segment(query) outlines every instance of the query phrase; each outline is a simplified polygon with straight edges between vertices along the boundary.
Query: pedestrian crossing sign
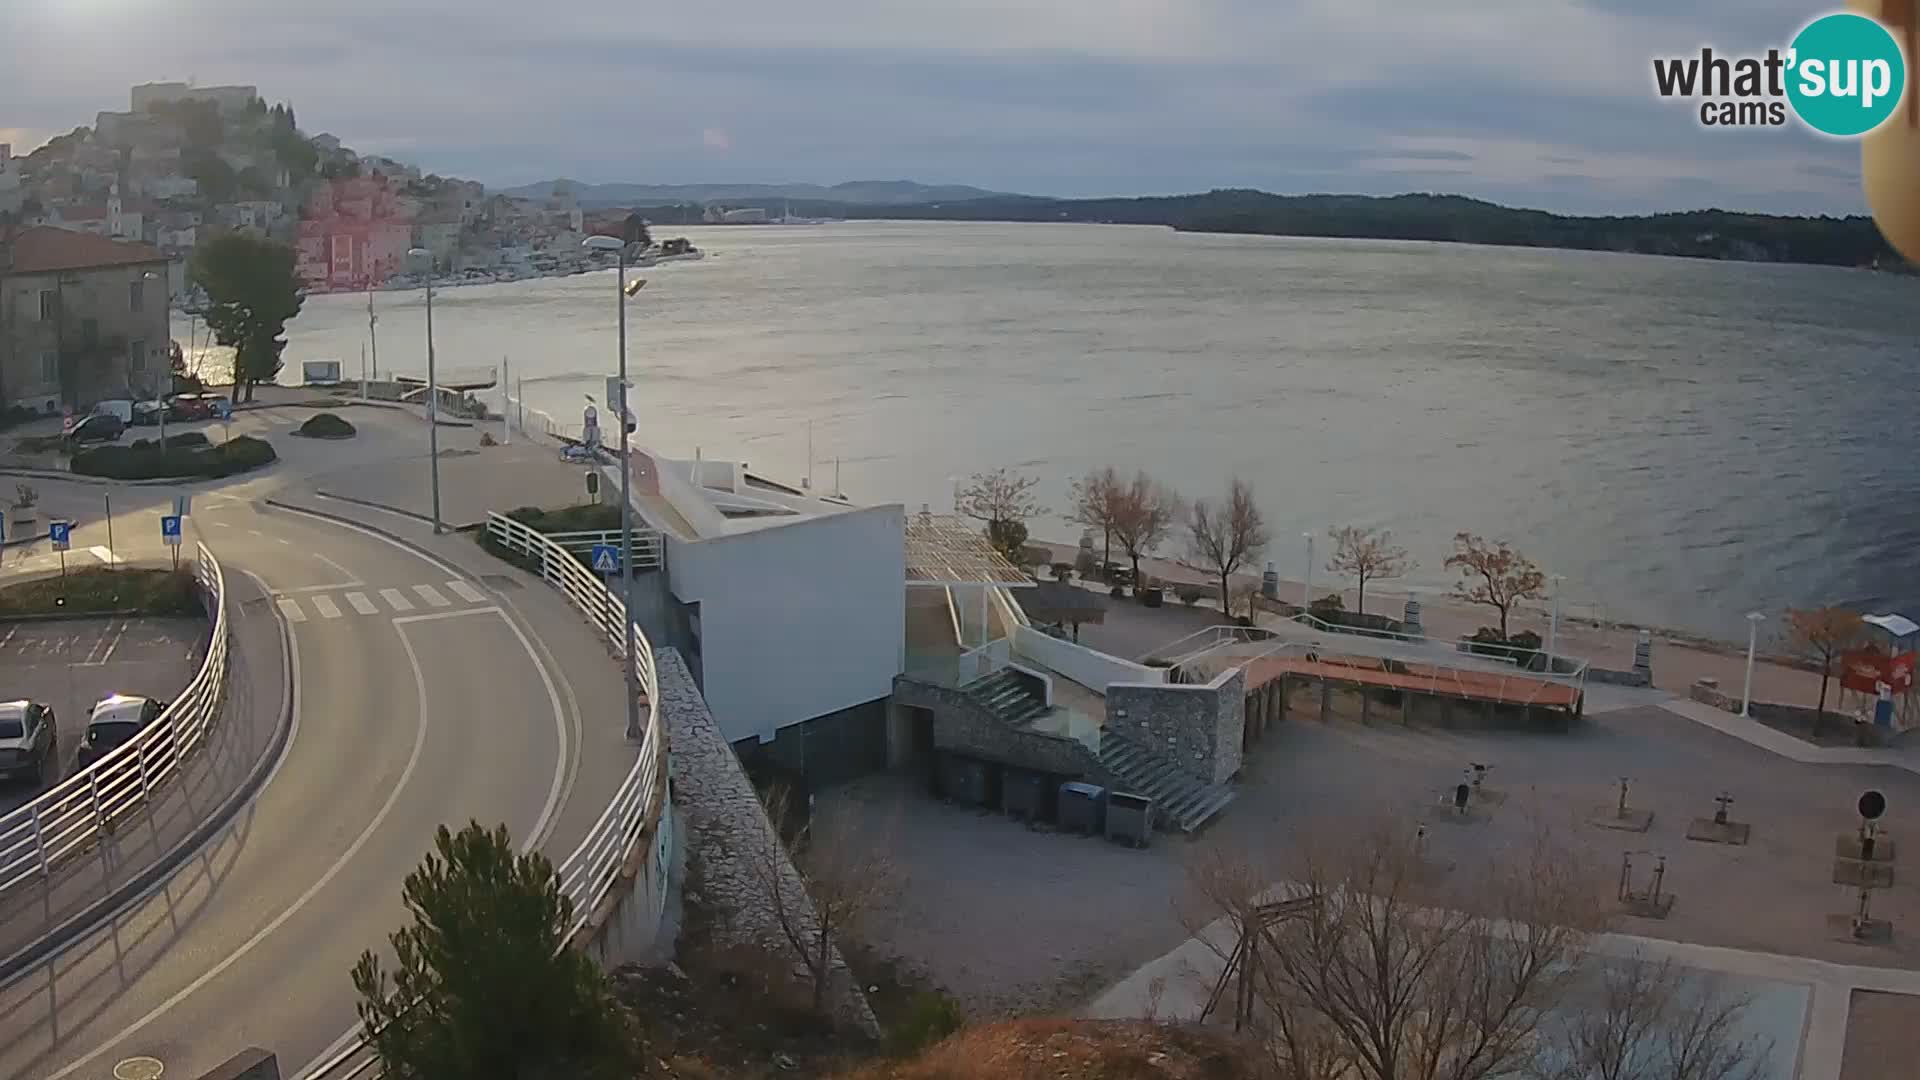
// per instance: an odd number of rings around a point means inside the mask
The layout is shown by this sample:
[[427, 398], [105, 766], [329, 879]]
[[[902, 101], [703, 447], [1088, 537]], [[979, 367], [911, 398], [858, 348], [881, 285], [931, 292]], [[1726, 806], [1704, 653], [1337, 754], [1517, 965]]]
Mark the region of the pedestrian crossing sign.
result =
[[596, 572], [605, 573], [612, 573], [619, 572], [620, 566], [619, 550], [612, 544], [596, 544], [592, 546], [591, 557], [591, 565]]

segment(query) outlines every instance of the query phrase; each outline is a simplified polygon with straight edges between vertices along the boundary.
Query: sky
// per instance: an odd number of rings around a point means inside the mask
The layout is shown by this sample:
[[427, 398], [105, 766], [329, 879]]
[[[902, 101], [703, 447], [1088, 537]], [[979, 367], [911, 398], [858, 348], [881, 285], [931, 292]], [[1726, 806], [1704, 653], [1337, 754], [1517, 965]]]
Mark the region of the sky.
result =
[[269, 101], [291, 101], [303, 130], [332, 132], [353, 148], [499, 186], [565, 177], [593, 183], [814, 182], [902, 178], [1055, 196], [1162, 194], [1241, 186], [1284, 193], [1440, 191], [1569, 213], [1629, 213], [1714, 207], [1780, 213], [1863, 213], [1858, 147], [1798, 129], [1705, 130], [1694, 107], [1654, 95], [1652, 58], [1783, 46], [1811, 17], [1839, 7], [1778, 0], [792, 0], [662, 4], [656, 0], [573, 0], [550, 6], [518, 0], [0, 0], [0, 137], [18, 152], [126, 104], [129, 84], [160, 80], [255, 84]]

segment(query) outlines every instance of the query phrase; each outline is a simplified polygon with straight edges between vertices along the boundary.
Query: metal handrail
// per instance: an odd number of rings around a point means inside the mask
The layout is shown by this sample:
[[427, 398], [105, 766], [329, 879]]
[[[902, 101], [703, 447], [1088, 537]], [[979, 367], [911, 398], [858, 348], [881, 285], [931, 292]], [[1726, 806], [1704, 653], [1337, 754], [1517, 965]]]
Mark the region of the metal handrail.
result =
[[[642, 629], [634, 625], [635, 666], [646, 701], [647, 724], [638, 759], [588, 833], [556, 870], [561, 892], [573, 903], [574, 920], [567, 933], [568, 945], [584, 929], [615, 887], [639, 840], [659, 821], [668, 798], [665, 733], [658, 714], [658, 686], [651, 646]], [[561, 591], [600, 633], [617, 658], [624, 655], [624, 609], [621, 600], [567, 550], [543, 534], [505, 515], [489, 512], [487, 524], [489, 536], [511, 551], [539, 560], [542, 578]], [[355, 1037], [349, 1045], [308, 1074], [306, 1080], [352, 1080], [363, 1075], [377, 1075], [377, 1060], [369, 1055], [364, 1037]]]
[[150, 725], [99, 761], [75, 773], [25, 805], [0, 816], [0, 897], [33, 880], [49, 880], [55, 868], [112, 832], [132, 812], [149, 804], [156, 789], [176, 772], [218, 716], [225, 699], [229, 629], [223, 571], [206, 545], [198, 544], [195, 572], [213, 623], [206, 656], [194, 677]]

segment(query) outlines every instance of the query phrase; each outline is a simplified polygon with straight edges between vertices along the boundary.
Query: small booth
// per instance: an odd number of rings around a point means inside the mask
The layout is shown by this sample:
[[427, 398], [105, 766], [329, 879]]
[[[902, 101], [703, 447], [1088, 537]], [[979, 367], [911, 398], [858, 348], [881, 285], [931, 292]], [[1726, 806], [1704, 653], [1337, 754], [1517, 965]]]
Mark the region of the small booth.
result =
[[1894, 735], [1920, 725], [1920, 703], [1916, 703], [1915, 680], [1916, 645], [1920, 645], [1920, 625], [1901, 614], [1865, 614], [1861, 620], [1869, 629], [1869, 641], [1840, 655], [1838, 709], [1844, 714], [1853, 715], [1857, 721], [1874, 724], [1883, 734]]

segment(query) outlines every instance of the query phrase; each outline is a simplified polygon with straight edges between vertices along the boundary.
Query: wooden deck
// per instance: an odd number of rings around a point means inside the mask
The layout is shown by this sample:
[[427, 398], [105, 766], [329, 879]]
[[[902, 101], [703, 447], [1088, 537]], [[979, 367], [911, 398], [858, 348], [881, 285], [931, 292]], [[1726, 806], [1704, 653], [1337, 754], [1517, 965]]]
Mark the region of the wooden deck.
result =
[[1310, 659], [1290, 657], [1269, 657], [1251, 661], [1246, 668], [1246, 685], [1249, 693], [1283, 676], [1292, 675], [1358, 686], [1398, 690], [1501, 705], [1534, 706], [1574, 710], [1581, 699], [1578, 688], [1539, 678], [1420, 664], [1405, 664], [1402, 671], [1388, 671], [1378, 658], [1348, 657], [1333, 659]]

